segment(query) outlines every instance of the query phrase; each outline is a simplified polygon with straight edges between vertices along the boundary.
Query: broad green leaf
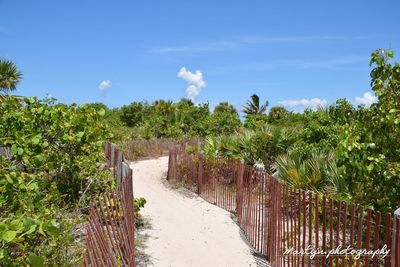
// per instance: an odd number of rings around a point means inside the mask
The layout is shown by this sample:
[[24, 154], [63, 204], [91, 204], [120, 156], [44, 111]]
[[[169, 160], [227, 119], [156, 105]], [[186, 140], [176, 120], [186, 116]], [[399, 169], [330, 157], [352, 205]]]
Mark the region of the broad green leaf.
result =
[[17, 233], [17, 231], [6, 231], [2, 233], [0, 233], [2, 240], [3, 240], [8, 243], [9, 242], [10, 242], [16, 237]]
[[35, 156], [35, 159], [41, 162], [45, 160], [44, 156], [41, 154], [39, 154]]
[[57, 237], [58, 236], [60, 232], [59, 228], [58, 228], [55, 220], [53, 219], [48, 221], [43, 225], [43, 230], [49, 235], [53, 237]]
[[32, 144], [36, 145], [39, 144], [41, 137], [40, 136], [36, 136], [32, 138]]
[[12, 220], [9, 224], [9, 229], [17, 230], [21, 230], [19, 229], [23, 228], [23, 224], [21, 220], [21, 218], [16, 219]]
[[25, 230], [30, 229], [30, 228], [32, 225], [36, 225], [38, 224], [38, 220], [36, 220], [30, 217], [25, 217], [23, 220], [23, 225], [25, 229]]
[[18, 152], [18, 148], [16, 144], [14, 144], [11, 146], [11, 150], [14, 155], [16, 155]]
[[7, 175], [5, 176], [8, 183], [13, 184], [13, 181], [10, 175]]
[[79, 142], [84, 135], [84, 132], [78, 132], [76, 136], [77, 136], [77, 139]]
[[5, 257], [7, 254], [7, 250], [5, 249], [0, 249], [0, 259], [6, 258]]
[[58, 237], [60, 233], [60, 231], [57, 227], [53, 226], [47, 226], [45, 230], [47, 234], [53, 237]]
[[31, 190], [35, 190], [39, 189], [38, 183], [37, 182], [33, 182], [29, 185], [29, 189]]
[[24, 233], [20, 236], [28, 235], [32, 233], [36, 230], [37, 226], [38, 225], [31, 225], [29, 229]]
[[8, 227], [6, 223], [2, 222], [0, 222], [0, 233], [5, 232], [7, 229], [8, 231]]
[[44, 266], [44, 264], [45, 258], [43, 257], [38, 256], [35, 254], [34, 253], [30, 253], [28, 257], [28, 260], [32, 267], [40, 267]]
[[43, 227], [44, 225], [43, 221], [39, 226], [38, 232], [44, 236], [46, 236], [46, 232], [45, 234]]

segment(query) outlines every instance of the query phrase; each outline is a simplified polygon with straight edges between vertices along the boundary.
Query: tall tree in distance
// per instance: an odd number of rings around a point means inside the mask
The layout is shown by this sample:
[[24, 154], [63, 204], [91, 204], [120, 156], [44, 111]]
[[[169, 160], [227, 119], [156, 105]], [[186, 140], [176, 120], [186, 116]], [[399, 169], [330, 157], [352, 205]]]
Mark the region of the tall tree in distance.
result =
[[0, 58], [0, 92], [3, 93], [7, 94], [12, 91], [16, 90], [16, 87], [22, 78], [22, 74], [17, 68], [15, 64], [11, 61], [4, 59]]
[[252, 129], [256, 129], [260, 127], [266, 123], [268, 118], [266, 114], [266, 110], [269, 104], [267, 100], [265, 103], [261, 105], [260, 104], [260, 99], [258, 95], [254, 94], [250, 97], [250, 99], [243, 108], [243, 112], [245, 113], [245, 118], [244, 127]]
[[214, 113], [223, 113], [238, 114], [234, 106], [230, 104], [227, 102], [220, 102], [214, 109]]
[[251, 98], [246, 104], [243, 109], [243, 112], [247, 115], [256, 115], [265, 114], [267, 108], [269, 104], [267, 100], [263, 105], [260, 106], [260, 100], [258, 95], [257, 94], [253, 94], [251, 97]]
[[279, 122], [288, 116], [289, 114], [288, 109], [287, 111], [284, 107], [276, 106], [275, 107], [271, 107], [269, 112], [268, 115], [268, 122], [271, 123], [277, 123]]
[[242, 124], [240, 118], [234, 106], [226, 102], [222, 102], [215, 106], [214, 111], [210, 118], [210, 122], [209, 126], [210, 128], [211, 134], [215, 135], [228, 134], [233, 134], [241, 128]]

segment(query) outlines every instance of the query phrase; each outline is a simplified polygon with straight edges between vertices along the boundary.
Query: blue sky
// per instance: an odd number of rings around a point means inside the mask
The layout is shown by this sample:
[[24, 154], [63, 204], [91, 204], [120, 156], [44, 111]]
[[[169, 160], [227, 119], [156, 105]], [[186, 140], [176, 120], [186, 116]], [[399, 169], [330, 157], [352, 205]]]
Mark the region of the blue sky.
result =
[[239, 107], [244, 104], [251, 94], [256, 93], [274, 105], [284, 104], [289, 108], [298, 109], [309, 103], [332, 103], [338, 98], [347, 98], [355, 102], [369, 101], [363, 95], [370, 90], [369, 64], [370, 54], [376, 48], [392, 49], [400, 55], [400, 19], [398, 15], [400, 1], [261, 1], [257, 0], [237, 1], [214, 0], [192, 1], [144, 1], [140, 0], [132, 1], [39, 1], [0, 0], [0, 56], [15, 61], [24, 74], [24, 78], [17, 91], [20, 95], [44, 97], [48, 93], [63, 102], [74, 102], [83, 103], [100, 101], [114, 108], [138, 100], [153, 100], [161, 98], [175, 100], [189, 95], [197, 102], [209, 101], [212, 106], [221, 101], [228, 101]]

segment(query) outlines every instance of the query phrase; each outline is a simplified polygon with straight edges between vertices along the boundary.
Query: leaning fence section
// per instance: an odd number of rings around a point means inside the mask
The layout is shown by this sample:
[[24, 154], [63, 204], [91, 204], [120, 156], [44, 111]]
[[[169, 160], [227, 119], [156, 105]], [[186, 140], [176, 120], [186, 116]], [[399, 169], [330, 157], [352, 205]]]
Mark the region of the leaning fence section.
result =
[[86, 249], [85, 266], [105, 266], [109, 267], [124, 266], [135, 267], [134, 242], [134, 217], [132, 175], [132, 171], [124, 158], [122, 151], [113, 144], [105, 143], [105, 157], [107, 164], [112, 170], [117, 186], [112, 192], [103, 193], [95, 200], [90, 204], [90, 211], [86, 226]]
[[170, 150], [168, 174], [168, 179], [179, 183], [196, 192], [207, 201], [236, 214], [240, 226], [252, 246], [258, 251], [265, 256], [272, 266], [373, 266], [400, 267], [400, 218], [392, 218], [392, 214], [385, 214], [351, 203], [335, 200], [326, 196], [286, 186], [270, 175], [262, 171], [257, 170], [238, 161], [218, 158], [208, 159], [200, 154], [186, 153], [184, 146], [177, 146]]

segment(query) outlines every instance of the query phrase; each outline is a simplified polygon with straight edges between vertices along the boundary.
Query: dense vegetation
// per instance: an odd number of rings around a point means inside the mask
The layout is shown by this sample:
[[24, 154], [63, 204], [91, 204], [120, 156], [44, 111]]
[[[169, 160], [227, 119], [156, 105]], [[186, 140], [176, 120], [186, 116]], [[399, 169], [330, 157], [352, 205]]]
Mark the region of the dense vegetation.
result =
[[195, 105], [190, 99], [182, 99], [181, 101], [174, 103], [172, 101], [158, 100], [151, 104], [144, 102], [134, 102], [129, 105], [124, 106], [119, 110], [121, 121], [126, 125], [130, 127], [135, 127], [137, 135], [147, 139], [154, 137], [158, 138], [163, 137], [202, 136], [206, 136], [212, 134], [230, 134], [235, 132], [242, 125], [238, 114], [235, 108], [226, 102], [221, 103], [214, 108], [214, 111], [211, 115], [208, 104], [203, 104]]
[[79, 226], [81, 215], [86, 213], [88, 202], [94, 194], [109, 189], [113, 183], [112, 177], [109, 171], [103, 167], [103, 142], [108, 136], [102, 120], [103, 110], [99, 111], [88, 106], [56, 104], [51, 99], [39, 100], [35, 98], [0, 97], [0, 215], [0, 260], [6, 266], [19, 266], [29, 264], [33, 266], [41, 266], [45, 264], [52, 266], [77, 266], [81, 262], [83, 249], [81, 244], [76, 243], [73, 228]]
[[[82, 247], [76, 241], [76, 230], [84, 217], [88, 203], [95, 194], [110, 189], [114, 183], [108, 170], [103, 167], [102, 144], [106, 138], [123, 145], [132, 159], [142, 156], [162, 155], [169, 146], [186, 138], [199, 138], [204, 140], [200, 150], [210, 157], [227, 157], [240, 159], [251, 165], [257, 164], [269, 172], [278, 171], [282, 182], [301, 188], [331, 195], [336, 198], [348, 200], [383, 211], [392, 211], [400, 206], [400, 100], [400, 64], [391, 62], [394, 55], [391, 51], [377, 50], [371, 56], [371, 87], [379, 101], [371, 105], [354, 107], [347, 99], [340, 99], [328, 107], [296, 113], [290, 112], [282, 107], [268, 107], [268, 102], [253, 94], [243, 108], [244, 116], [243, 122], [236, 109], [227, 102], [222, 102], [211, 111], [208, 104], [194, 104], [191, 100], [183, 99], [177, 102], [160, 100], [149, 103], [144, 101], [131, 103], [120, 108], [110, 109], [102, 103], [83, 105], [64, 105], [52, 99], [21, 98], [7, 95], [15, 89], [22, 76], [13, 63], [5, 60], [0, 60], [0, 132], [0, 261], [8, 266], [30, 265], [75, 266], [81, 261]], [[138, 211], [146, 202], [141, 199], [135, 206]]]

